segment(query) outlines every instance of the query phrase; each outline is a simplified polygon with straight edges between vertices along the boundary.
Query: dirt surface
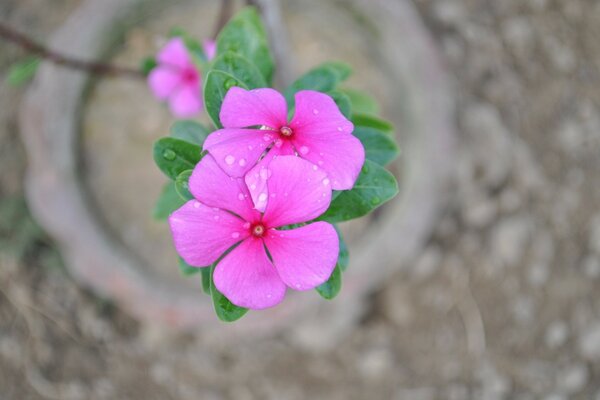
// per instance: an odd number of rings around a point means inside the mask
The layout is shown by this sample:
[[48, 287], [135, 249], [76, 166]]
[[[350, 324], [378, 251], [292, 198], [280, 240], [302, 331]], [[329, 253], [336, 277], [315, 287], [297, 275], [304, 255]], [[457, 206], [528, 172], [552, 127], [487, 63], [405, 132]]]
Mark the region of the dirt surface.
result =
[[[600, 6], [591, 1], [527, 0], [414, 0], [444, 55], [453, 76], [458, 105], [456, 120], [461, 136], [456, 194], [423, 253], [373, 295], [369, 316], [331, 351], [295, 347], [287, 337], [236, 343], [207, 343], [200, 337], [173, 336], [156, 327], [138, 325], [108, 302], [83, 291], [69, 279], [51, 242], [30, 218], [24, 205], [21, 181], [25, 163], [14, 119], [20, 91], [0, 83], [0, 393], [0, 399], [298, 399], [313, 398], [342, 399], [600, 399], [600, 302], [596, 294], [600, 286], [600, 96]], [[56, 27], [76, 4], [76, 0], [52, 1], [52, 12], [39, 1], [8, 0], [0, 3], [0, 17], [41, 37]], [[0, 47], [0, 71], [4, 74], [9, 63], [21, 55], [17, 50], [2, 43]]]

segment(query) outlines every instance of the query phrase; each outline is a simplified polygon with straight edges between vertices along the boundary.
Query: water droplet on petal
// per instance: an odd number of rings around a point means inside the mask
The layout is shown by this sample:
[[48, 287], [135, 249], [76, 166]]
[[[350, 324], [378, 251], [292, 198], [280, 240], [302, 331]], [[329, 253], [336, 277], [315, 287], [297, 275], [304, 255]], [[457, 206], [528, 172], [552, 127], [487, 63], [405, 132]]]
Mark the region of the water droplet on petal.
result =
[[280, 147], [282, 146], [283, 142], [281, 139], [277, 139], [275, 142], [275, 146], [279, 148]]
[[252, 150], [253, 148], [253, 146], [252, 145], [248, 145], [248, 150]]
[[323, 165], [323, 161], [319, 160], [318, 163], [319, 166]]
[[268, 169], [264, 168], [263, 167], [260, 171], [260, 176], [263, 180], [267, 180], [270, 176], [270, 171]]
[[214, 215], [214, 217], [213, 217], [215, 221], [217, 221], [221, 218], [220, 217], [219, 215]]
[[326, 178], [322, 180], [323, 185], [327, 186], [328, 184], [329, 186], [330, 180], [327, 178]]
[[343, 131], [343, 129], [341, 126], [336, 129], [341, 132]]
[[239, 237], [240, 235], [240, 233], [238, 232], [233, 232], [231, 235], [232, 239], [233, 237], [234, 239]]
[[272, 140], [272, 136], [270, 134], [267, 134], [263, 135], [263, 140], [266, 142], [268, 142]]
[[200, 202], [197, 201], [193, 203], [194, 208], [199, 208], [200, 206]]
[[243, 158], [239, 160], [238, 163], [241, 167], [244, 167], [246, 164], [246, 159]]
[[319, 112], [317, 109], [313, 109], [313, 114], [317, 115]]
[[249, 222], [245, 222], [243, 225], [244, 228], [246, 229], [250, 228], [250, 224]]
[[253, 183], [250, 187], [251, 190], [255, 190], [256, 189], [256, 185], [254, 184]]
[[309, 152], [309, 148], [306, 146], [301, 146], [299, 150], [300, 153], [304, 155], [308, 153]]
[[313, 165], [312, 169], [316, 171], [318, 168], [316, 165]]
[[271, 294], [267, 294], [266, 297], [270, 299], [272, 296]]
[[301, 284], [299, 283], [298, 283], [294, 285], [296, 286], [295, 287], [299, 289], [301, 288]]
[[243, 201], [245, 198], [244, 194], [240, 192], [238, 195], [238, 199], [241, 201]]
[[231, 155], [227, 155], [225, 158], [225, 163], [229, 165], [232, 165], [235, 161], [235, 157]]
[[261, 193], [258, 198], [259, 203], [260, 202], [263, 202], [267, 200], [267, 194], [265, 193]]
[[165, 160], [171, 161], [175, 159], [176, 158], [176, 154], [173, 150], [167, 149], [165, 150], [164, 150], [162, 155]]

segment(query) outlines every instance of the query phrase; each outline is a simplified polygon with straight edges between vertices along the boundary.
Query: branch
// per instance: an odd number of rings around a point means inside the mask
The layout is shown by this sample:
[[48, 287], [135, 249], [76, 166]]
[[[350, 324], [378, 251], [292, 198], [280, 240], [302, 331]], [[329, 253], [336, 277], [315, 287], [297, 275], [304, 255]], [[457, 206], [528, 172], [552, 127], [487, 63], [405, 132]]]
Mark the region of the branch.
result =
[[144, 78], [144, 74], [140, 70], [112, 65], [104, 63], [89, 61], [69, 57], [69, 56], [56, 52], [34, 41], [25, 35], [15, 30], [11, 27], [1, 22], [0, 23], [0, 37], [20, 47], [30, 53], [34, 54], [55, 64], [79, 70], [83, 70], [96, 75], [117, 76], [126, 76], [136, 78]]

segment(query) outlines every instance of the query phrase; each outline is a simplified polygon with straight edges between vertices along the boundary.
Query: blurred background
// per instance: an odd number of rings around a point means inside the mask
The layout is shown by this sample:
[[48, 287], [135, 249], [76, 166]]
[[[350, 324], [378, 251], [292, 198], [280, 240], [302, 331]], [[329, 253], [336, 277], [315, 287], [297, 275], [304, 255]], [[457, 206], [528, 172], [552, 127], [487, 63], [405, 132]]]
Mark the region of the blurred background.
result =
[[[402, 3], [434, 49], [444, 82], [451, 104], [448, 130], [456, 137], [449, 159], [454, 173], [430, 195], [439, 197], [439, 209], [433, 221], [416, 219], [417, 229], [422, 232], [411, 258], [399, 258], [390, 275], [376, 279], [361, 302], [360, 315], [331, 341], [321, 344], [319, 329], [304, 332], [300, 341], [293, 337], [294, 323], [266, 334], [218, 338], [205, 334], [203, 328], [184, 332], [132, 317], [112, 300], [86, 289], [72, 278], [58, 243], [33, 218], [25, 200], [24, 176], [28, 164], [17, 115], [27, 88], [9, 86], [5, 78], [10, 66], [27, 55], [19, 48], [0, 39], [0, 399], [429, 399], [600, 399], [600, 259], [600, 15], [600, 3], [587, 0], [385, 0], [373, 2], [369, 20], [352, 1], [282, 1], [282, 10], [295, 58], [292, 67], [294, 75], [331, 58], [349, 62], [356, 72], [348, 85], [369, 91], [380, 101], [384, 117], [395, 122], [403, 155], [391, 168], [400, 178], [405, 176], [420, 139], [412, 136], [412, 119], [426, 118], [435, 108], [411, 112], [409, 94], [410, 70], [402, 62], [404, 54], [379, 44], [388, 36], [401, 43], [392, 14], [384, 19], [386, 3]], [[151, 209], [165, 180], [152, 163], [151, 142], [166, 133], [172, 120], [164, 106], [157, 104], [141, 80], [114, 78], [93, 80], [77, 118], [81, 135], [76, 150], [82, 166], [82, 183], [103, 227], [157, 276], [175, 286], [195, 291], [196, 283], [179, 277], [166, 225], [151, 219]], [[116, 37], [107, 58], [116, 64], [137, 67], [141, 59], [156, 52], [171, 26], [180, 26], [200, 38], [211, 35], [219, 8], [218, 1], [150, 1], [139, 7]], [[43, 42], [85, 1], [77, 0], [0, 0], [0, 20]], [[386, 219], [376, 217], [346, 225], [352, 260], [361, 256], [354, 253]], [[411, 239], [406, 228], [388, 240], [401, 244]], [[436, 99], [436, 86], [423, 86], [429, 98]], [[404, 185], [399, 203], [412, 189]], [[378, 258], [370, 265], [377, 276]], [[211, 324], [227, 330], [215, 317]], [[391, 204], [381, 214], [391, 215]], [[355, 288], [344, 289], [350, 297]]]

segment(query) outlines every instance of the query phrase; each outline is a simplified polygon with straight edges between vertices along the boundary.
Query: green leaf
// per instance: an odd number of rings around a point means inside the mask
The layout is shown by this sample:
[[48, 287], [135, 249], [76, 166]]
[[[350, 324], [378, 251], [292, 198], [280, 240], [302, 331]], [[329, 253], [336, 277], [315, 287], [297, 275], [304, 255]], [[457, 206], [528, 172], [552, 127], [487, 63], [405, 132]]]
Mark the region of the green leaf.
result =
[[211, 282], [211, 268], [209, 267], [205, 267], [207, 268], [202, 268], [200, 269], [202, 281], [202, 288], [205, 293], [209, 295], [211, 295], [211, 288], [210, 290]]
[[219, 319], [225, 322], [232, 322], [237, 320], [243, 316], [247, 313], [248, 309], [236, 306], [227, 299], [223, 294], [218, 291], [214, 285], [213, 274], [216, 263], [211, 266], [210, 290], [214, 308], [217, 315]]
[[178, 120], [171, 126], [170, 131], [170, 135], [171, 137], [183, 140], [187, 142], [202, 146], [207, 136], [211, 133], [208, 128], [201, 124], [195, 121], [191, 120]]
[[341, 113], [347, 118], [350, 118], [352, 113], [352, 108], [350, 100], [347, 95], [339, 91], [335, 90], [328, 93], [333, 99], [336, 104], [339, 108]]
[[374, 128], [382, 131], [388, 133], [392, 133], [394, 129], [391, 123], [375, 116], [364, 114], [354, 113], [351, 119], [355, 126], [360, 126]]
[[274, 66], [273, 58], [270, 52], [266, 32], [258, 14], [254, 7], [247, 7], [243, 9], [226, 24], [217, 37], [217, 50], [219, 54], [229, 51], [236, 53], [244, 57], [256, 66], [269, 85], [273, 76]]
[[244, 57], [238, 54], [229, 51], [220, 55], [213, 61], [212, 70], [218, 70], [229, 74], [241, 82], [249, 89], [266, 87], [267, 85], [264, 78], [261, 73], [254, 64]]
[[356, 126], [352, 134], [359, 139], [365, 148], [366, 158], [375, 162], [381, 165], [385, 165], [394, 160], [398, 156], [399, 152], [398, 146], [390, 135], [377, 129], [361, 126]]
[[331, 61], [320, 64], [321, 66], [329, 69], [333, 71], [337, 76], [339, 82], [343, 81], [349, 78], [352, 73], [352, 68], [348, 64], [338, 61]]
[[342, 275], [340, 266], [336, 264], [336, 265], [329, 279], [324, 283], [317, 287], [316, 286], [316, 290], [324, 299], [330, 300], [337, 296], [341, 289], [342, 283]]
[[349, 253], [347, 245], [340, 230], [338, 226], [334, 224], [334, 228], [335, 228], [338, 235], [339, 241], [339, 252], [337, 264], [343, 272], [347, 269], [349, 262]]
[[180, 37], [183, 41], [187, 49], [192, 56], [193, 60], [198, 62], [200, 65], [208, 61], [202, 45], [186, 31], [180, 27], [173, 27], [168, 34], [169, 38]]
[[13, 86], [19, 86], [25, 83], [31, 79], [34, 75], [38, 68], [40, 63], [39, 59], [35, 57], [29, 57], [24, 60], [20, 62], [13, 64], [8, 71], [6, 79], [7, 83]]
[[193, 170], [185, 170], [178, 175], [175, 181], [175, 188], [178, 194], [182, 199], [186, 201], [194, 199], [194, 196], [190, 193], [188, 185], [189, 179], [192, 174]]
[[180, 173], [194, 168], [201, 158], [201, 149], [198, 145], [179, 139], [171, 137], [165, 137], [156, 141], [154, 144], [153, 154], [155, 162], [161, 171], [168, 177], [175, 180]]
[[380, 113], [380, 109], [378, 103], [374, 98], [362, 91], [357, 90], [348, 88], [341, 88], [337, 90], [339, 90], [348, 96], [352, 105], [352, 109], [354, 113], [376, 115]]
[[335, 89], [340, 80], [339, 74], [333, 69], [327, 66], [320, 65], [312, 69], [303, 75], [294, 82], [285, 90], [284, 95], [289, 106], [292, 107], [294, 103], [294, 94], [301, 90], [313, 90], [321, 92], [329, 92]]
[[203, 94], [206, 111], [216, 127], [220, 128], [222, 127], [219, 116], [222, 103], [226, 93], [231, 87], [236, 86], [242, 87], [248, 89], [243, 83], [239, 81], [233, 76], [225, 72], [216, 70], [211, 70], [206, 76], [204, 84]]
[[149, 76], [148, 75], [157, 65], [156, 59], [153, 57], [146, 57], [142, 62], [140, 66], [140, 69], [145, 76]]
[[192, 266], [188, 264], [180, 257], [178, 258], [179, 262], [178, 263], [180, 271], [184, 277], [193, 275], [200, 272], [204, 269], [206, 269], [209, 267], [198, 267]]
[[161, 220], [165, 219], [173, 212], [182, 206], [186, 202], [178, 194], [175, 188], [175, 182], [169, 181], [163, 188], [161, 193], [153, 210], [153, 217], [156, 219]]
[[370, 212], [395, 196], [398, 192], [398, 186], [396, 180], [393, 175], [382, 167], [370, 160], [365, 160], [362, 170], [352, 190], [344, 191], [333, 200], [329, 208], [319, 219], [331, 222], [339, 222], [349, 220], [363, 216]]

